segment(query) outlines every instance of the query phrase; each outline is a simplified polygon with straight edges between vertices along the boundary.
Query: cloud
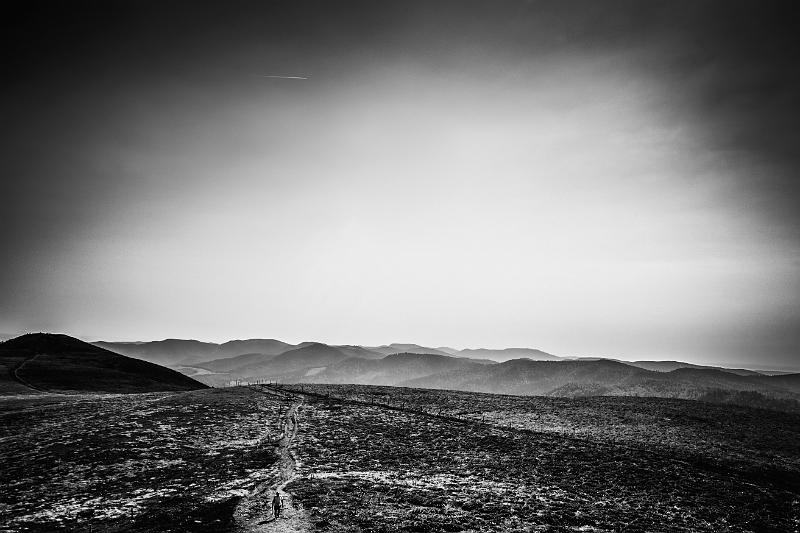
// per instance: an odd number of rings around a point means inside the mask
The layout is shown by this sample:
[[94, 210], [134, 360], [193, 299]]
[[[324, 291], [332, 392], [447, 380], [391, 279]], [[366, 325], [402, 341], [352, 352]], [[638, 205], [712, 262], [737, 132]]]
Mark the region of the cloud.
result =
[[[409, 2], [344, 2], [248, 3], [211, 7], [190, 3], [137, 2], [125, 6], [79, 2], [5, 17], [3, 116], [4, 223], [0, 231], [0, 319], [135, 337], [186, 335], [255, 336], [269, 323], [275, 336], [384, 343], [396, 336], [438, 344], [538, 344], [585, 353], [685, 354], [790, 359], [798, 354], [800, 223], [800, 83], [791, 2], [659, 1]], [[257, 72], [314, 73], [314, 83], [260, 83], [259, 78], [306, 80], [311, 76], [252, 75]]]

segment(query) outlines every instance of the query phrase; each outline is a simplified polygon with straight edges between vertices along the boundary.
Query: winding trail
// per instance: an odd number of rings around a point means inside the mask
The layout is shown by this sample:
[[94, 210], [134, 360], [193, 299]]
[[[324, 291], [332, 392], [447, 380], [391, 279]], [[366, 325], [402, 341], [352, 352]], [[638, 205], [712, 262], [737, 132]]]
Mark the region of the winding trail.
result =
[[48, 391], [37, 387], [33, 385], [21, 377], [19, 376], [18, 372], [23, 369], [26, 364], [37, 359], [43, 353], [36, 353], [36, 354], [28, 358], [23, 361], [12, 370], [11, 374], [12, 378], [24, 386], [36, 391], [43, 392], [50, 392]]
[[[281, 419], [282, 431], [278, 439], [273, 442], [274, 451], [278, 457], [276, 464], [277, 474], [272, 480], [258, 485], [245, 497], [239, 502], [233, 514], [236, 531], [242, 533], [257, 533], [278, 532], [282, 533], [307, 532], [311, 530], [310, 523], [307, 514], [300, 504], [293, 500], [291, 493], [285, 491], [285, 487], [297, 476], [298, 461], [291, 447], [299, 429], [298, 408], [303, 402], [302, 396], [288, 394], [263, 387], [250, 387], [254, 391], [274, 395], [292, 402]], [[280, 495], [283, 505], [281, 516], [277, 519], [273, 516], [271, 503], [276, 492]]]

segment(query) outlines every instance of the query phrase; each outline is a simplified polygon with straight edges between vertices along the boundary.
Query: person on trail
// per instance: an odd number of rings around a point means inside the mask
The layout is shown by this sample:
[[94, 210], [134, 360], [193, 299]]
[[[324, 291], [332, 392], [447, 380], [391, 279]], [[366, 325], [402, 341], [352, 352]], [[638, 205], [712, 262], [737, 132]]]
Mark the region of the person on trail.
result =
[[279, 519], [282, 508], [282, 501], [280, 496], [278, 492], [276, 491], [272, 501], [273, 513], [275, 519]]

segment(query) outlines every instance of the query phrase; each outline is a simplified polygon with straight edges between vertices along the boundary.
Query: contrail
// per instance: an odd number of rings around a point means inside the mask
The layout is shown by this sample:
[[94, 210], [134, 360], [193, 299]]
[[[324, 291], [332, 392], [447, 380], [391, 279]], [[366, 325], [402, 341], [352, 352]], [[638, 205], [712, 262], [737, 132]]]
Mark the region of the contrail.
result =
[[261, 77], [267, 78], [288, 79], [292, 79], [305, 80], [309, 79], [308, 77], [296, 76], [291, 76], [271, 75], [264, 75]]

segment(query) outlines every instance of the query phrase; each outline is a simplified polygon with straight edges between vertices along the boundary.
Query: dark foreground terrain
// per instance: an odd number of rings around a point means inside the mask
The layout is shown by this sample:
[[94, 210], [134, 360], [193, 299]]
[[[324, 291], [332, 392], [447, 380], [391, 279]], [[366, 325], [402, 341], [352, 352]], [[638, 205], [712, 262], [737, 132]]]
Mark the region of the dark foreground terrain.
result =
[[277, 422], [282, 408], [279, 400], [244, 389], [218, 389], [181, 393], [155, 393], [132, 395], [83, 395], [0, 398], [0, 531], [154, 531], [223, 531], [229, 528], [235, 500], [270, 472], [266, 469], [275, 461], [271, 447], [263, 445], [279, 432], [269, 421]]
[[318, 526], [326, 530], [350, 530], [355, 524], [364, 530], [405, 531], [797, 531], [800, 526], [800, 417], [773, 412], [674, 400], [621, 398], [555, 399], [359, 386], [305, 386], [302, 390], [320, 395], [305, 404], [305, 424], [317, 430], [301, 434], [300, 451], [309, 474], [290, 486], [306, 504]]
[[[624, 398], [541, 398], [367, 386], [304, 385], [285, 388], [283, 395], [261, 387], [118, 396], [43, 396], [0, 399], [0, 462], [0, 531], [389, 531], [800, 531], [800, 415], [679, 400]], [[288, 519], [270, 521], [257, 500], [271, 494], [263, 488], [276, 483], [295, 501]], [[298, 422], [289, 439], [279, 438], [291, 412]], [[236, 522], [245, 507], [248, 520]], [[275, 471], [282, 462], [283, 478]]]

